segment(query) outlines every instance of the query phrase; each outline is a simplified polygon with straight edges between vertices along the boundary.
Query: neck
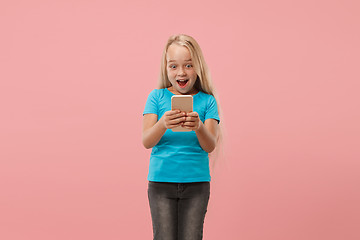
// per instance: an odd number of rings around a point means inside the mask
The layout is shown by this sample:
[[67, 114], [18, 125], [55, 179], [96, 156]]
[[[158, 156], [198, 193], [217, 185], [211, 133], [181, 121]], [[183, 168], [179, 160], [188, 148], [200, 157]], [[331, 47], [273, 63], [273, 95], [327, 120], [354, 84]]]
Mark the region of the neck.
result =
[[181, 93], [174, 89], [173, 86], [169, 86], [171, 87], [168, 87], [168, 90], [174, 94], [177, 95], [194, 95], [198, 93], [199, 92], [198, 90], [194, 88], [188, 92], [186, 93]]

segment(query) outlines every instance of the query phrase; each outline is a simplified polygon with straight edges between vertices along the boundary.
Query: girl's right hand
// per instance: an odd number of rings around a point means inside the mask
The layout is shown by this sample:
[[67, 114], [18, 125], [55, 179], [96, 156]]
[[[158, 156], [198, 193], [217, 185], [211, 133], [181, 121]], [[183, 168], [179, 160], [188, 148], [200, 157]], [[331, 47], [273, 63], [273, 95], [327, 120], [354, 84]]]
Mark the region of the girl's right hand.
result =
[[164, 126], [167, 129], [171, 129], [181, 125], [185, 120], [186, 119], [185, 114], [185, 112], [181, 112], [180, 110], [173, 110], [165, 112], [162, 118]]

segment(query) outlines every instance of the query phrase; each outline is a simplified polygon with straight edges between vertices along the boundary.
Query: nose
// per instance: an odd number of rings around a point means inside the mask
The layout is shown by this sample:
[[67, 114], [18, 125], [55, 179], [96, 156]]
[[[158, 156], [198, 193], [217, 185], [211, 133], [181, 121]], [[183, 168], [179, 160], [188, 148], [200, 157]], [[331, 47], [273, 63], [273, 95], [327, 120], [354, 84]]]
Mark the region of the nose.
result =
[[186, 73], [183, 67], [179, 67], [178, 73], [176, 73], [180, 76], [186, 75]]

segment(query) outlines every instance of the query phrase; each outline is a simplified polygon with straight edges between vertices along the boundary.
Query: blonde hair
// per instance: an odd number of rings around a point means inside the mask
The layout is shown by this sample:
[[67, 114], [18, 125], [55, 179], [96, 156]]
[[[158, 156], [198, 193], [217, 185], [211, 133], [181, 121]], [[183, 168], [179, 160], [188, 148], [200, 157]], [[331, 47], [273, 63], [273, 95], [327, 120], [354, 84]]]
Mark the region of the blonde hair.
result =
[[[164, 49], [161, 61], [160, 73], [158, 85], [159, 89], [171, 87], [171, 83], [168, 78], [167, 67], [167, 60], [166, 58], [168, 49], [170, 45], [175, 44], [186, 47], [189, 50], [194, 68], [198, 76], [194, 86], [197, 90], [212, 95], [216, 100], [219, 114], [222, 119], [218, 97], [211, 79], [210, 72], [206, 63], [201, 49], [199, 45], [196, 40], [192, 37], [184, 34], [177, 34], [179, 35], [174, 35], [169, 38]], [[211, 153], [211, 158], [214, 160], [212, 165], [214, 168], [215, 159], [217, 159], [220, 152], [223, 135], [222, 124], [220, 124], [218, 137], [216, 146], [215, 151]]]

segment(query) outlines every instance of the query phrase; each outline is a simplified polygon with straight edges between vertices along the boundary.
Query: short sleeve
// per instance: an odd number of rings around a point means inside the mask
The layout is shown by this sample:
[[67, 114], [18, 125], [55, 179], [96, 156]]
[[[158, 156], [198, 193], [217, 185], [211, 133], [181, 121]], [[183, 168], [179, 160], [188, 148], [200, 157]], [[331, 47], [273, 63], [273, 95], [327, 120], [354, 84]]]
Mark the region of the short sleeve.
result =
[[218, 123], [220, 123], [220, 119], [219, 117], [217, 104], [216, 100], [214, 96], [210, 95], [207, 106], [207, 110], [205, 114], [205, 120], [208, 119], [214, 119], [218, 121]]
[[151, 113], [159, 115], [158, 114], [158, 98], [157, 89], [154, 89], [148, 96], [145, 106], [145, 108], [142, 115]]

